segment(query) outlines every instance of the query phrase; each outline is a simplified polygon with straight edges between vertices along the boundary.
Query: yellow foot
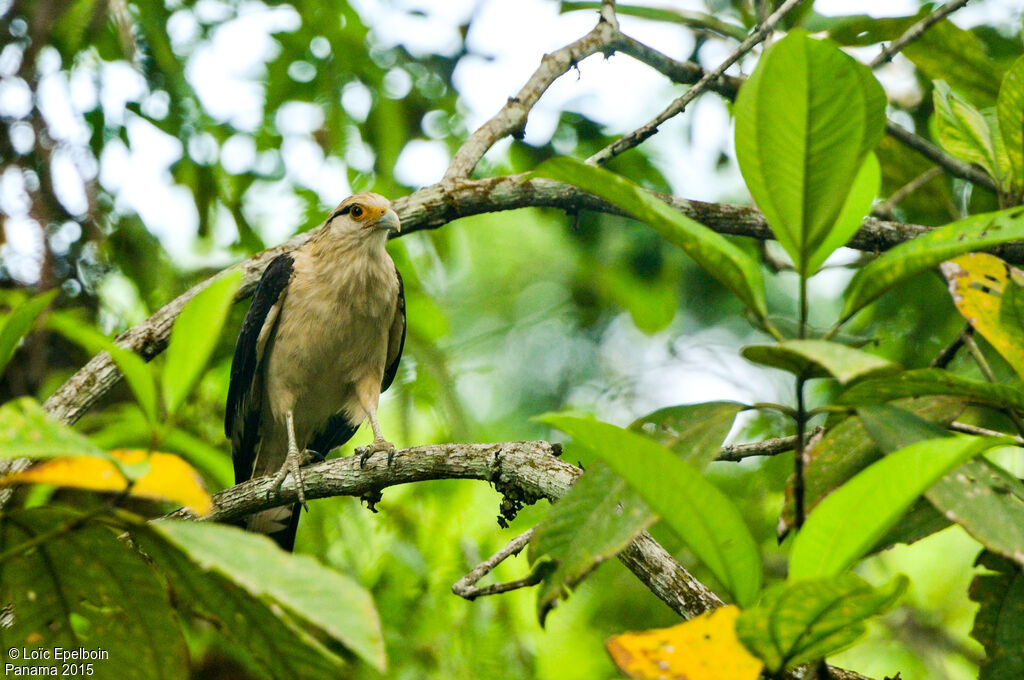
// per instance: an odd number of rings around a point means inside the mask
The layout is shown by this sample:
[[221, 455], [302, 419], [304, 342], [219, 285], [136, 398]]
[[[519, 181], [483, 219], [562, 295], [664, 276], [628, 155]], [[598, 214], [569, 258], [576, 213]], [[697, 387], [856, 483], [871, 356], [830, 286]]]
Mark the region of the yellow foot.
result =
[[391, 443], [383, 439], [375, 439], [372, 443], [366, 446], [357, 448], [354, 452], [360, 456], [360, 467], [364, 467], [367, 460], [375, 453], [384, 451], [388, 453], [387, 463], [389, 467], [392, 463], [395, 452], [395, 446]]

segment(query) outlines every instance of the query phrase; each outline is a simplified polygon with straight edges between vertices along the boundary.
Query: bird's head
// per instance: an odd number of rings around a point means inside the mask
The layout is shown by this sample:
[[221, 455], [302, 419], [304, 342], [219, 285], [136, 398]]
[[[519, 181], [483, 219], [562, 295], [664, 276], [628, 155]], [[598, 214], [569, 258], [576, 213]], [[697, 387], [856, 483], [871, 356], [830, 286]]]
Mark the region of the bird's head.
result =
[[366, 192], [352, 195], [343, 201], [331, 214], [328, 220], [329, 229], [333, 235], [350, 237], [355, 236], [370, 239], [378, 239], [383, 243], [389, 233], [399, 233], [401, 229], [399, 218], [392, 208], [389, 200], [378, 194]]

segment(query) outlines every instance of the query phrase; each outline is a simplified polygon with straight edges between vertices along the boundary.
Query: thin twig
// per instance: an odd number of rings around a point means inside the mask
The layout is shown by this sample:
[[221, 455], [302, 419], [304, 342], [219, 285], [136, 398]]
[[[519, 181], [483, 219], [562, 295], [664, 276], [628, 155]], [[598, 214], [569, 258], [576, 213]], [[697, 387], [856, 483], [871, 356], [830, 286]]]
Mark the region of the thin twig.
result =
[[947, 427], [951, 430], [972, 435], [990, 437], [1012, 437], [1018, 445], [1024, 446], [1024, 437], [1010, 435], [1004, 432], [989, 429], [970, 424], [954, 421]]
[[[973, 334], [964, 334], [964, 344], [966, 346], [988, 382], [995, 384], [998, 382], [992, 369], [986, 358], [974, 339]], [[1016, 411], [1011, 407], [1007, 407], [1002, 410], [1010, 419], [1020, 434], [1024, 437], [1024, 422]]]
[[998, 189], [993, 179], [983, 171], [974, 166], [959, 160], [947, 154], [935, 144], [907, 130], [891, 120], [886, 120], [886, 132], [896, 140], [917, 151], [922, 155], [943, 168], [952, 175], [971, 182], [987, 189], [998, 194]]
[[762, 456], [774, 456], [794, 449], [798, 438], [794, 435], [768, 439], [760, 442], [745, 444], [723, 446], [715, 460], [720, 461], [728, 461], [733, 462], [742, 460], [749, 457]]
[[499, 564], [509, 557], [519, 554], [530, 541], [535, 532], [535, 528], [531, 528], [513, 539], [505, 546], [489, 558], [475, 567], [468, 573], [451, 586], [453, 593], [471, 601], [478, 597], [492, 595], [534, 585], [542, 580], [541, 572], [532, 572], [524, 578], [512, 582], [502, 583], [481, 587], [475, 585], [479, 580], [488, 574]]
[[885, 201], [874, 208], [871, 212], [873, 216], [883, 219], [893, 219], [893, 210], [900, 202], [921, 188], [933, 179], [944, 174], [945, 170], [939, 166], [934, 166], [908, 182], [897, 190]]
[[969, 0], [953, 0], [911, 26], [870, 62], [869, 66], [874, 69], [888, 62], [907, 45], [919, 39], [927, 30], [953, 12], [966, 5]]
[[930, 364], [930, 368], [946, 368], [956, 355], [965, 343], [965, 338], [973, 333], [973, 327], [969, 324], [965, 324], [965, 326], [952, 342], [939, 352]]
[[702, 93], [732, 65], [762, 41], [773, 31], [776, 24], [803, 0], [786, 0], [767, 20], [757, 26], [753, 32], [715, 69], [707, 73], [683, 95], [671, 103], [667, 108], [646, 124], [617, 140], [587, 159], [587, 163], [601, 166], [617, 155], [636, 146], [656, 133], [661, 124], [683, 111], [690, 102]]

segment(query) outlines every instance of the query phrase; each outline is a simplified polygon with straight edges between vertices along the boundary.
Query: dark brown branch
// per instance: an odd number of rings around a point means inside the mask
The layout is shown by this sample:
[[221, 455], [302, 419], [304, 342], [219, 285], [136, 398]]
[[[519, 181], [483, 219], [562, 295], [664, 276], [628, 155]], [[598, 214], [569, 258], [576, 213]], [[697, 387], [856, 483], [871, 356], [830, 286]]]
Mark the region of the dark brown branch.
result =
[[950, 174], [988, 189], [993, 192], [998, 193], [998, 189], [993, 179], [983, 171], [972, 165], [959, 160], [947, 154], [935, 144], [909, 131], [890, 120], [886, 120], [886, 132], [896, 140], [913, 149], [936, 164], [941, 166]]
[[920, 38], [927, 30], [953, 12], [966, 5], [969, 0], [952, 0], [942, 7], [911, 26], [870, 62], [869, 66], [874, 69], [888, 62], [906, 46]]

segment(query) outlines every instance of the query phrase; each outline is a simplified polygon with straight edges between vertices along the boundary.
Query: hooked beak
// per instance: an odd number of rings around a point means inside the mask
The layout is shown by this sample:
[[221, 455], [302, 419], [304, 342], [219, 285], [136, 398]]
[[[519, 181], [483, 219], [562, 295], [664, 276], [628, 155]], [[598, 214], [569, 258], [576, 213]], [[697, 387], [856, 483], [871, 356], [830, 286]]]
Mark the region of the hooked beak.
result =
[[393, 209], [388, 209], [374, 224], [375, 227], [379, 229], [384, 229], [394, 233], [401, 233], [401, 227], [399, 219]]

